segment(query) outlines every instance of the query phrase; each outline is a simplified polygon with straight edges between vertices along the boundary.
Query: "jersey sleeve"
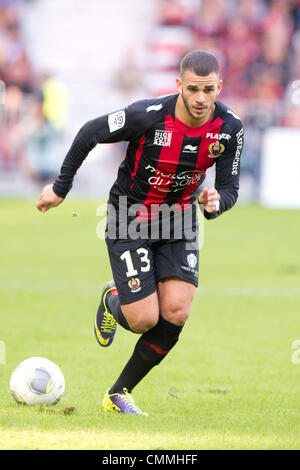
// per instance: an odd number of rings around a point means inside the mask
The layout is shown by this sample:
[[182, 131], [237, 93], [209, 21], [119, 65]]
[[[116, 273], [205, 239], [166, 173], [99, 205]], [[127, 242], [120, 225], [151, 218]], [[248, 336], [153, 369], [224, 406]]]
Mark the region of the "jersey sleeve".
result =
[[237, 123], [231, 133], [232, 137], [229, 143], [228, 143], [224, 152], [220, 157], [216, 159], [216, 166], [215, 187], [220, 195], [220, 202], [219, 211], [212, 213], [204, 212], [205, 217], [208, 219], [216, 218], [224, 212], [233, 207], [237, 200], [238, 196], [240, 171], [240, 159], [244, 142], [244, 131], [243, 126], [240, 120], [236, 120]]
[[81, 127], [74, 140], [65, 158], [61, 167], [60, 172], [53, 185], [54, 192], [60, 197], [65, 198], [72, 186], [74, 177], [77, 171], [91, 150], [99, 143], [113, 143], [123, 141], [129, 141], [139, 136], [139, 134], [144, 132], [146, 123], [144, 118], [145, 112], [145, 107], [143, 101], [138, 101], [125, 108], [89, 121]]

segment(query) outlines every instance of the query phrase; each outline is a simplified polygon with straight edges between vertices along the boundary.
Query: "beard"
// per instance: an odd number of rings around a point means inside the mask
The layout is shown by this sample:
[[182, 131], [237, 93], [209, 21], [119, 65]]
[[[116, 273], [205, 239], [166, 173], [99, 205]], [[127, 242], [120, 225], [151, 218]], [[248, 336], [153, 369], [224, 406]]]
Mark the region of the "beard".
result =
[[182, 99], [187, 112], [191, 115], [190, 116], [194, 118], [195, 120], [195, 117], [192, 112], [188, 103], [185, 97], [183, 91], [182, 93]]
[[192, 118], [197, 120], [202, 119], [211, 111], [213, 105], [209, 106], [206, 110], [206, 113], [200, 117], [197, 115], [193, 114], [192, 110], [187, 101], [184, 95], [183, 90], [181, 94], [183, 102], [186, 109], [186, 110]]

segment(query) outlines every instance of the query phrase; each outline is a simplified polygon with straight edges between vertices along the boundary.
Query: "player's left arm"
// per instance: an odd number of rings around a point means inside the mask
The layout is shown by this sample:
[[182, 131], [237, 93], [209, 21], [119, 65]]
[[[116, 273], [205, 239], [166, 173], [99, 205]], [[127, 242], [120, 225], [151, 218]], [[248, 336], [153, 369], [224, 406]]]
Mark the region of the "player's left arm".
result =
[[216, 194], [212, 198], [217, 199], [216, 193], [219, 195], [219, 203], [216, 211], [209, 212], [204, 209], [204, 214], [207, 219], [216, 218], [224, 212], [232, 208], [237, 201], [239, 188], [240, 166], [240, 160], [244, 142], [244, 130], [240, 120], [236, 120], [237, 124], [231, 132], [231, 138], [227, 145], [223, 154], [216, 159], [216, 165], [215, 188]]

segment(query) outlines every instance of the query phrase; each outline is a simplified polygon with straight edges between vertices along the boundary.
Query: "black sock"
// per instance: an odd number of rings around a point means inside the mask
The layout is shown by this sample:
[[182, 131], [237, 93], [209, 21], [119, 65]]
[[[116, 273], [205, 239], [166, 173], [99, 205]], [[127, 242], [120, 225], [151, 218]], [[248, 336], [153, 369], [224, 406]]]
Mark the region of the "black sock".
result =
[[108, 293], [106, 299], [107, 305], [109, 309], [109, 310], [115, 319], [117, 323], [121, 325], [124, 328], [130, 331], [132, 331], [129, 326], [127, 321], [122, 311], [119, 299], [119, 296], [116, 294]]
[[110, 393], [116, 393], [121, 392], [125, 387], [130, 392], [143, 378], [152, 368], [160, 363], [171, 349], [174, 347], [178, 340], [182, 327], [169, 322], [160, 316], [156, 326], [142, 335], [139, 339], [136, 345], [132, 355], [122, 372], [119, 378], [110, 390]]

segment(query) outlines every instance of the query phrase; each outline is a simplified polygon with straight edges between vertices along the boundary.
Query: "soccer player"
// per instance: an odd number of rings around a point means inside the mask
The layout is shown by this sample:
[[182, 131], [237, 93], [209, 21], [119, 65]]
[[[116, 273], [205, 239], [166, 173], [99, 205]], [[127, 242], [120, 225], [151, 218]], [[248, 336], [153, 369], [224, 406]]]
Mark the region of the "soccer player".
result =
[[[178, 93], [162, 97], [137, 101], [125, 108], [90, 121], [81, 128], [63, 162], [60, 173], [53, 185], [48, 185], [43, 189], [36, 207], [43, 212], [60, 204], [72, 187], [73, 179], [79, 167], [96, 144], [129, 141], [126, 156], [119, 168], [117, 178], [110, 191], [107, 217], [106, 240], [114, 281], [108, 282], [104, 287], [95, 321], [94, 329], [97, 341], [103, 347], [110, 346], [115, 336], [117, 324], [140, 335], [132, 354], [115, 383], [104, 394], [103, 405], [106, 410], [132, 414], [144, 414], [134, 402], [131, 392], [153, 367], [159, 364], [176, 344], [188, 316], [198, 282], [197, 213], [196, 199], [202, 205], [206, 219], [214, 219], [232, 207], [237, 200], [239, 185], [239, 165], [243, 142], [243, 128], [239, 117], [217, 99], [222, 87], [222, 81], [219, 74], [219, 63], [214, 55], [206, 51], [196, 50], [188, 53], [181, 62], [180, 77], [176, 79]], [[199, 188], [205, 178], [205, 170], [215, 164], [215, 186], [212, 190], [205, 187], [200, 193]], [[178, 216], [187, 215], [188, 233], [185, 226], [176, 224]], [[167, 221], [170, 225], [170, 234], [166, 237], [162, 233]], [[168, 215], [168, 221], [162, 212], [163, 207], [172, 208]], [[151, 233], [141, 230], [152, 225]]]

